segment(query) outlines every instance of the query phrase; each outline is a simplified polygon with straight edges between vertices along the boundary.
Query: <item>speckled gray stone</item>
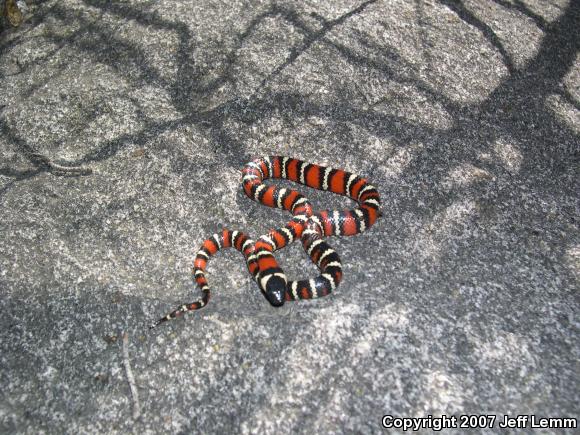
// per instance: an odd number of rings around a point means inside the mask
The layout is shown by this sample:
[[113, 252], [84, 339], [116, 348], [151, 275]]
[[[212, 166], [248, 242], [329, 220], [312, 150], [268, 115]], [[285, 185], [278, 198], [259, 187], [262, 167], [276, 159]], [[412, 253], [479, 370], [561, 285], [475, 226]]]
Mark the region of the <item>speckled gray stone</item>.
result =
[[[577, 1], [314, 1], [148, 1], [51, 0], [30, 2], [25, 21], [18, 29], [3, 29], [0, 49], [0, 433], [380, 433], [383, 414], [403, 417], [478, 414], [580, 417], [580, 331], [578, 283], [580, 276], [579, 193], [580, 97], [580, 8]], [[265, 153], [287, 155], [368, 176], [381, 192], [384, 216], [371, 230], [359, 236], [330, 240], [344, 262], [344, 280], [332, 297], [272, 308], [260, 294], [237, 251], [222, 252], [208, 265], [213, 298], [206, 309], [149, 332], [147, 325], [176, 306], [199, 296], [189, 276], [193, 256], [203, 239], [224, 226], [257, 236], [288, 221], [288, 213], [264, 207], [245, 198], [239, 183], [242, 164]], [[291, 279], [317, 273], [297, 243], [277, 255]], [[129, 333], [129, 358], [140, 400], [140, 415], [136, 420], [122, 350], [122, 331]], [[319, 209], [351, 206], [347, 199], [301, 187]], [[62, 174], [48, 163], [92, 168], [91, 175]]]

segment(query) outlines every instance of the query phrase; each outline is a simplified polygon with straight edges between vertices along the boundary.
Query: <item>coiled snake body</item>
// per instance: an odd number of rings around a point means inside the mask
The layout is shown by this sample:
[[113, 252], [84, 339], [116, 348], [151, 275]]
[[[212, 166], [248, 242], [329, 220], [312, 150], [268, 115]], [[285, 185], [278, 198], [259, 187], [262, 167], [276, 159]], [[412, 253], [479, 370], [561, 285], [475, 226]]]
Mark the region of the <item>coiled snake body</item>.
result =
[[[367, 230], [380, 216], [380, 197], [377, 189], [362, 177], [345, 171], [312, 164], [293, 158], [278, 156], [270, 156], [257, 159], [245, 165], [242, 171], [242, 185], [248, 197], [267, 206], [283, 209], [292, 213], [293, 217], [284, 227], [272, 230], [254, 241], [245, 233], [225, 229], [204, 241], [194, 260], [193, 275], [202, 293], [201, 299], [181, 306], [156, 322], [153, 326], [180, 316], [189, 311], [197, 310], [207, 305], [210, 297], [210, 290], [205, 274], [208, 259], [224, 248], [234, 247], [244, 255], [249, 271], [272, 306], [282, 306], [285, 301], [316, 298], [328, 295], [337, 287], [342, 278], [342, 268], [339, 256], [322, 237], [335, 236], [351, 236]], [[262, 183], [267, 178], [280, 178], [290, 180], [317, 189], [330, 191], [340, 195], [345, 195], [358, 202], [358, 207], [347, 210], [329, 210], [314, 212], [308, 199], [297, 191]], [[273, 255], [275, 251], [299, 239], [311, 259], [320, 269], [320, 275], [313, 279], [289, 281]]]

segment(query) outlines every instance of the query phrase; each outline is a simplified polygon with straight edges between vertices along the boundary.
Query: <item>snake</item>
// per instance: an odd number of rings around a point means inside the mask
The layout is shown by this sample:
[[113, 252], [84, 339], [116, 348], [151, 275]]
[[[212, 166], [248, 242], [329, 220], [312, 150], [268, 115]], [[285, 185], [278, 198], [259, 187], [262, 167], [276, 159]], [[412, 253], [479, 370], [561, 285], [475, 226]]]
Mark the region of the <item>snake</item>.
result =
[[[219, 251], [226, 248], [234, 248], [243, 254], [249, 272], [270, 304], [276, 307], [282, 306], [287, 301], [313, 299], [326, 296], [336, 289], [342, 279], [342, 265], [339, 255], [324, 239], [330, 236], [352, 236], [366, 231], [381, 217], [379, 192], [367, 179], [346, 171], [323, 166], [284, 156], [265, 156], [247, 163], [242, 170], [242, 188], [249, 198], [263, 205], [288, 211], [292, 214], [292, 218], [285, 226], [271, 230], [254, 240], [244, 232], [224, 229], [205, 240], [195, 257], [192, 271], [194, 279], [202, 294], [201, 298], [193, 302], [183, 304], [154, 323], [152, 327], [181, 316], [188, 312], [197, 310], [207, 305], [211, 294], [206, 275], [207, 262]], [[318, 277], [302, 280], [289, 280], [273, 254], [296, 240], [300, 240], [307, 254], [320, 271]], [[285, 179], [316, 189], [343, 195], [357, 202], [358, 206], [352, 209], [314, 211], [311, 203], [305, 196], [296, 190], [265, 184], [266, 179]]]

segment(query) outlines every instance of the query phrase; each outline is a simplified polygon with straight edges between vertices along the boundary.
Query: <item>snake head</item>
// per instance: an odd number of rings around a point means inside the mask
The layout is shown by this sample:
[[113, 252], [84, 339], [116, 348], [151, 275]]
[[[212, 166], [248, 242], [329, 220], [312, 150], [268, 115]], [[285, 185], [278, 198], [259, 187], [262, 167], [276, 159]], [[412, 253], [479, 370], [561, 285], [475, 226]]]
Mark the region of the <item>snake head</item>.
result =
[[286, 278], [284, 274], [280, 273], [276, 273], [267, 275], [260, 280], [260, 285], [267, 299], [273, 306], [277, 307], [283, 305], [285, 301], [286, 287]]

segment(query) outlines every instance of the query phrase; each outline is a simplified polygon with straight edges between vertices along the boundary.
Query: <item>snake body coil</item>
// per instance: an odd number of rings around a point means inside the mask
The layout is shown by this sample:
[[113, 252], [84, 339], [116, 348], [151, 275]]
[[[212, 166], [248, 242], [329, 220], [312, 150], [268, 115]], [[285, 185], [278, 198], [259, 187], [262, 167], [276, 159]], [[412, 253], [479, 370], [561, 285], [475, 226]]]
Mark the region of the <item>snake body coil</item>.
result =
[[[224, 248], [234, 247], [243, 254], [249, 271], [270, 303], [275, 306], [281, 306], [288, 300], [309, 299], [326, 296], [336, 288], [342, 279], [341, 259], [322, 237], [332, 236], [350, 236], [363, 232], [375, 223], [380, 215], [380, 197], [377, 189], [362, 177], [342, 170], [329, 168], [287, 157], [270, 156], [258, 159], [246, 164], [242, 171], [242, 185], [248, 197], [267, 206], [283, 209], [292, 213], [293, 217], [284, 227], [272, 229], [255, 241], [243, 232], [225, 229], [204, 241], [195, 258], [193, 272], [195, 280], [202, 293], [202, 298], [195, 302], [184, 304], [156, 322], [154, 326], [180, 316], [186, 312], [196, 310], [207, 305], [211, 292], [204, 272], [209, 258]], [[262, 183], [267, 178], [287, 179], [316, 189], [325, 190], [348, 197], [358, 202], [358, 207], [346, 210], [326, 210], [315, 213], [308, 199], [297, 191]], [[299, 239], [311, 259], [320, 269], [320, 275], [313, 279], [289, 281], [273, 255], [275, 251]]]

